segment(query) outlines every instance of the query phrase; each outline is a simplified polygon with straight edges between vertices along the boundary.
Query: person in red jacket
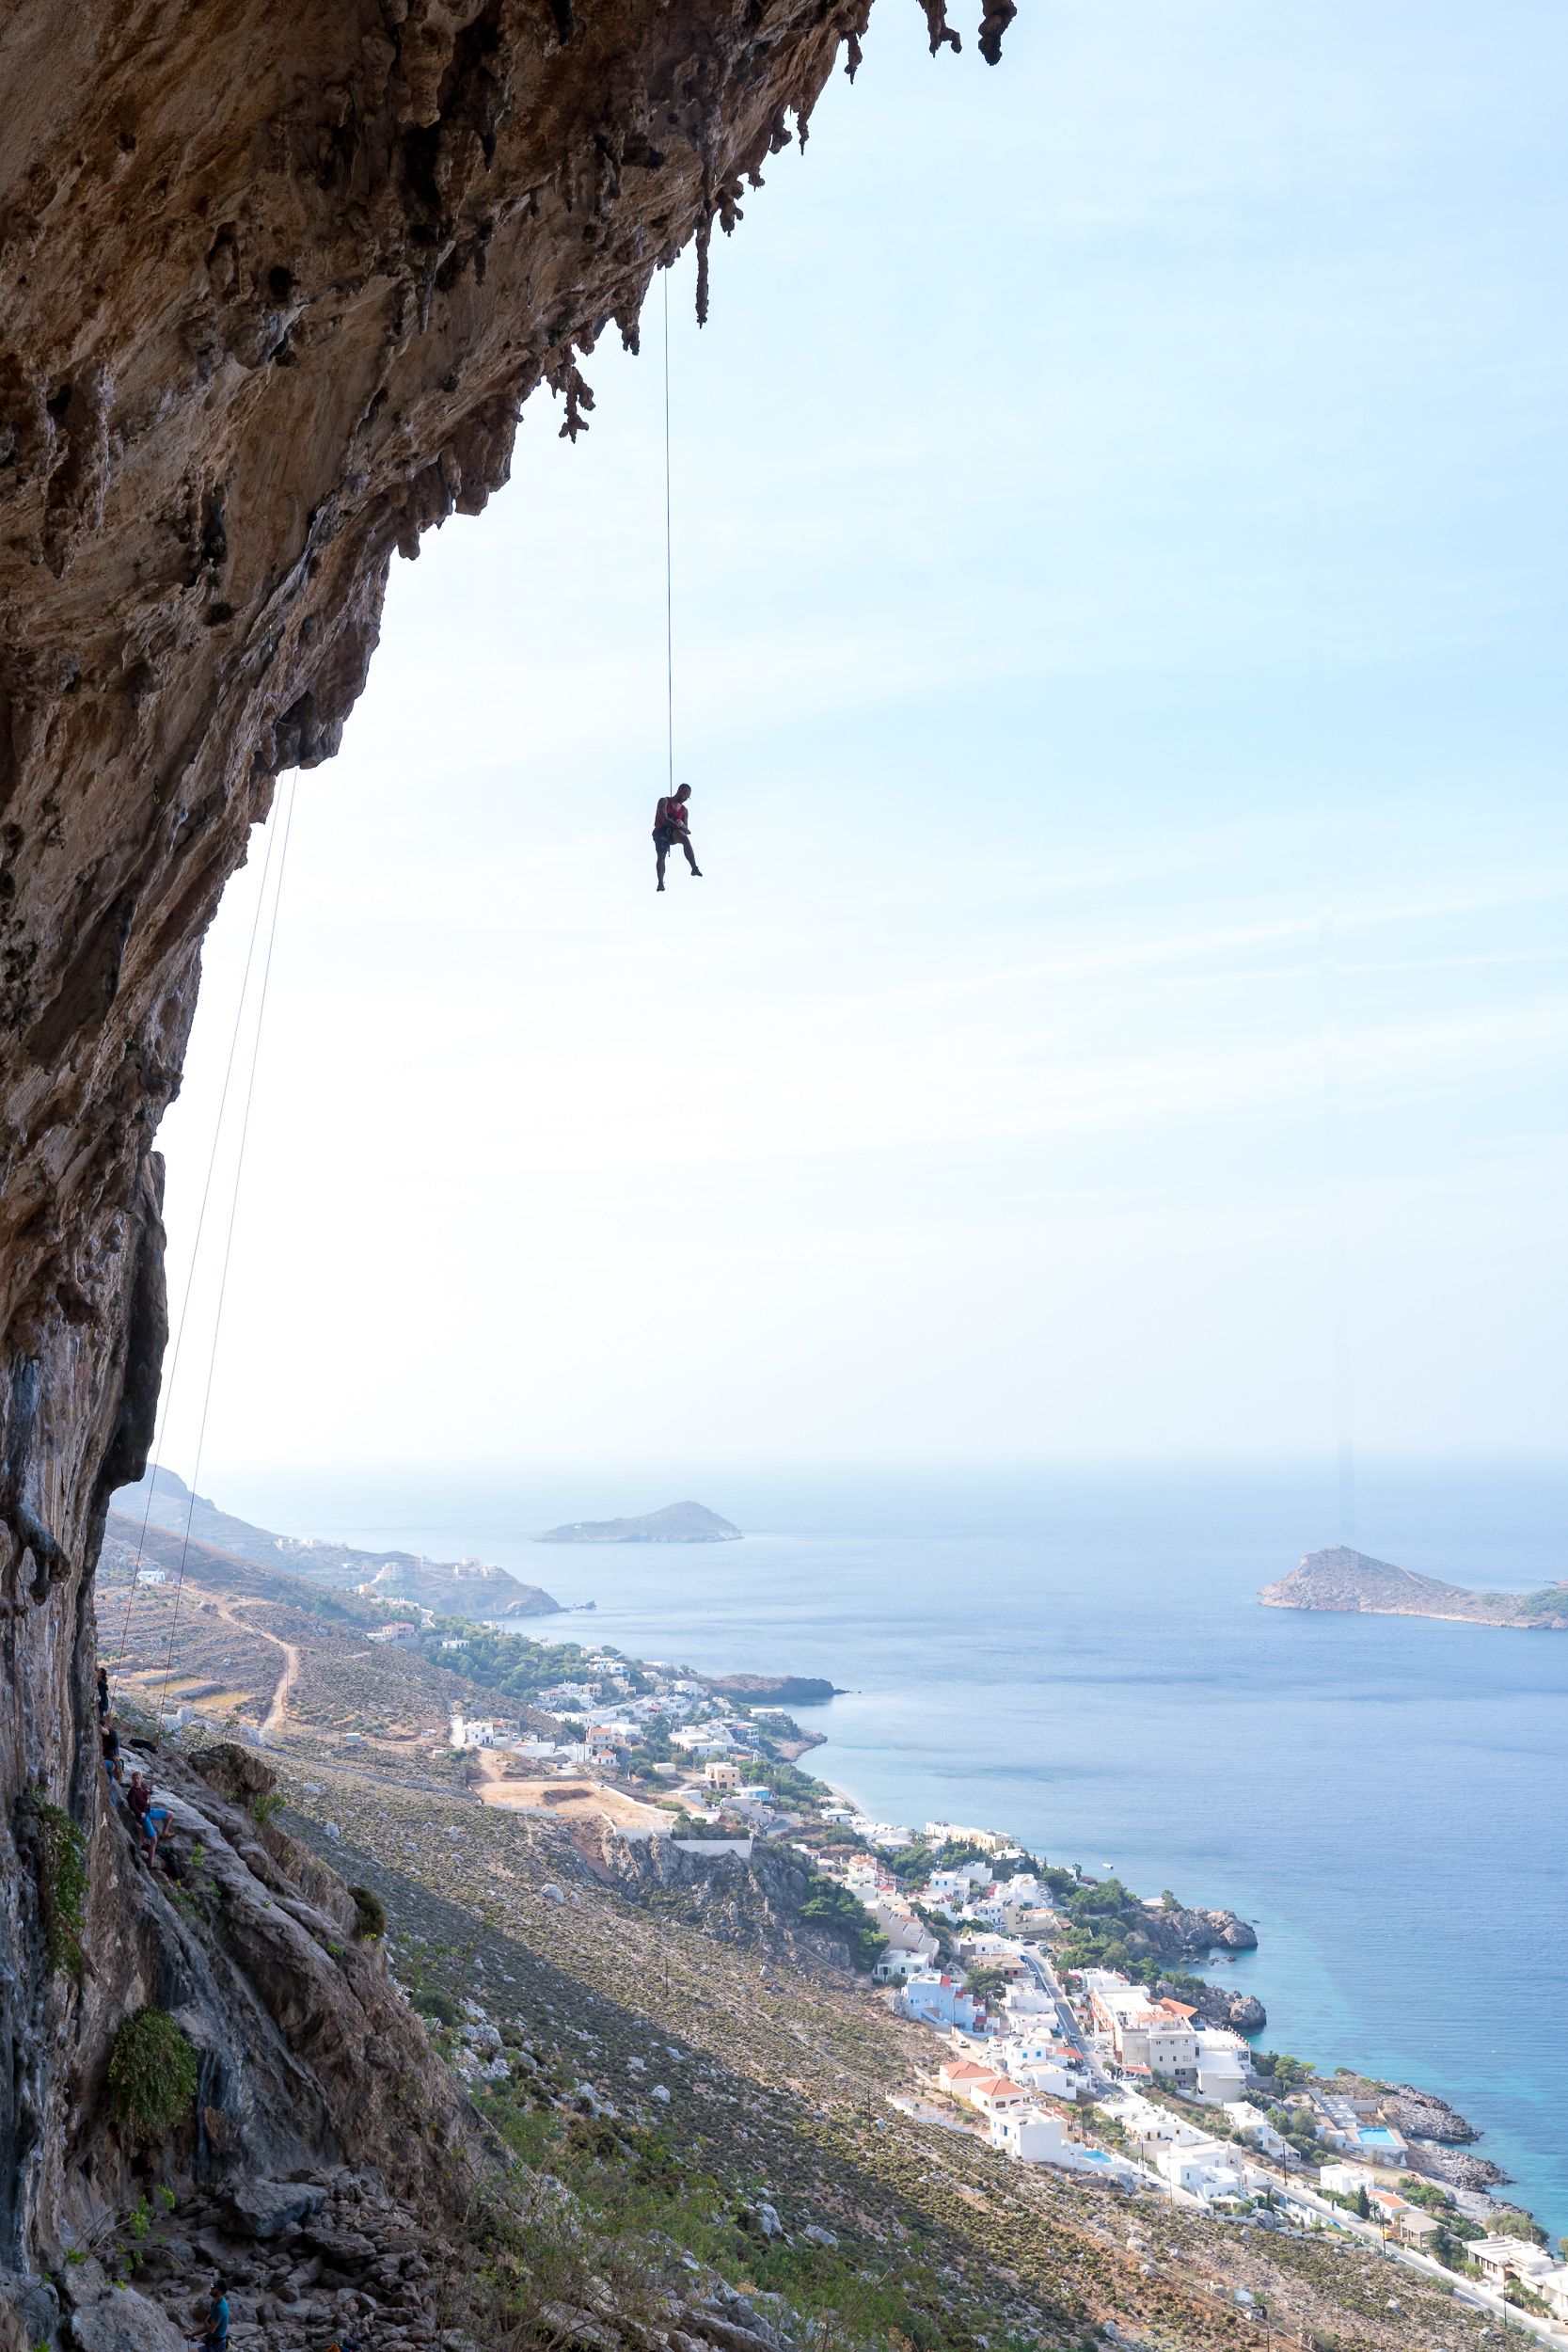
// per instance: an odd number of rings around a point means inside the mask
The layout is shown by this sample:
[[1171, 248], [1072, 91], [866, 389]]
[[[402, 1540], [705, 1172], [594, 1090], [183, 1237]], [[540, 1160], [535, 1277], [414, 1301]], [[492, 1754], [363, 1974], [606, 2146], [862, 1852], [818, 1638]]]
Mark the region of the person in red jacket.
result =
[[662, 892], [665, 888], [665, 866], [669, 852], [677, 847], [683, 850], [692, 875], [700, 878], [701, 870], [696, 862], [689, 835], [687, 805], [690, 793], [690, 787], [683, 782], [673, 795], [662, 797], [657, 801], [653, 836], [657, 856], [657, 889]]

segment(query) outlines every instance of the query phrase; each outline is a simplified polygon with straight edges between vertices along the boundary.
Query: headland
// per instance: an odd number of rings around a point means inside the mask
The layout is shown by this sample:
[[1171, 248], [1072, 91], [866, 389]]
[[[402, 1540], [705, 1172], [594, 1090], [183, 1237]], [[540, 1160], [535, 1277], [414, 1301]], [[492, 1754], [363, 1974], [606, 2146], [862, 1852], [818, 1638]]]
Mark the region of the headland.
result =
[[1568, 1581], [1559, 1581], [1526, 1595], [1469, 1589], [1383, 1562], [1342, 1545], [1308, 1553], [1291, 1574], [1261, 1588], [1258, 1599], [1266, 1607], [1336, 1613], [1410, 1615], [1532, 1630], [1568, 1630]]

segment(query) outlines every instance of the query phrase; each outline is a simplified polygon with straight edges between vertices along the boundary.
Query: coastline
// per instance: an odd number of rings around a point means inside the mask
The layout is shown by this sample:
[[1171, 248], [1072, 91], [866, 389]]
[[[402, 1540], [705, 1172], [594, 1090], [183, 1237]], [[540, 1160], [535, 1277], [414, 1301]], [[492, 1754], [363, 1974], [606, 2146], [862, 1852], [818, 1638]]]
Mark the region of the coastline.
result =
[[[1377, 2095], [1391, 2109], [1402, 2110], [1400, 2120], [1411, 2123], [1407, 2143], [1418, 2153], [1409, 2169], [1449, 2190], [1465, 2212], [1474, 2214], [1490, 2205], [1501, 2215], [1521, 2214], [1538, 2221], [1531, 2210], [1500, 2193], [1513, 2185], [1511, 2174], [1490, 2159], [1474, 2152], [1484, 2136], [1446, 2094], [1413, 2084], [1382, 2080], [1342, 2061], [1328, 2074], [1313, 2069], [1312, 2080], [1332, 2085], [1336, 2096]], [[835, 1782], [821, 1782], [833, 1804], [863, 1816], [866, 1809], [853, 1790]], [[1186, 1961], [1180, 1965], [1202, 1977], [1207, 1968], [1245, 1955], [1213, 1952], [1206, 1962]], [[1256, 2051], [1269, 2029], [1266, 2014], [1254, 2028], [1234, 2027]], [[1012, 1840], [1012, 1832], [984, 1823], [987, 1835]], [[1215, 1986], [1216, 1992], [1230, 1997], [1230, 1987]], [[1331, 2160], [1334, 2151], [1324, 2147], [1323, 2157]]]
[[[1568, 2165], [1558, 2122], [1568, 2085], [1555, 2023], [1564, 1994], [1560, 1955], [1541, 1930], [1558, 1898], [1532, 1797], [1563, 1769], [1568, 1646], [1494, 1644], [1458, 1623], [1404, 1623], [1256, 1607], [1267, 1563], [1294, 1558], [1318, 1501], [1291, 1471], [1223, 1471], [893, 1485], [872, 1479], [732, 1483], [724, 1501], [750, 1530], [744, 1580], [729, 1546], [669, 1553], [654, 1580], [637, 1549], [594, 1554], [594, 1615], [517, 1628], [543, 1641], [606, 1639], [639, 1658], [689, 1658], [705, 1673], [785, 1664], [850, 1686], [848, 1694], [799, 1718], [828, 1740], [801, 1762], [884, 1814], [956, 1814], [1014, 1824], [1030, 1845], [1119, 1871], [1129, 1884], [1224, 1900], [1259, 1924], [1264, 1950], [1212, 1976], [1262, 1995], [1280, 2042], [1325, 2063], [1343, 2055], [1376, 2076], [1448, 2090], [1553, 2231], [1568, 2230]], [[1397, 1524], [1403, 1556], [1429, 1569], [1482, 1549], [1510, 1584], [1525, 1590], [1557, 1573], [1562, 1485], [1465, 1472], [1382, 1482], [1361, 1496], [1368, 1535]], [[340, 1531], [348, 1542], [483, 1552], [529, 1577], [543, 1554], [509, 1528], [547, 1524], [546, 1501], [519, 1502], [511, 1473], [486, 1486], [421, 1485], [391, 1525], [378, 1490]], [[340, 1524], [338, 1484], [289, 1500], [283, 1525]]]

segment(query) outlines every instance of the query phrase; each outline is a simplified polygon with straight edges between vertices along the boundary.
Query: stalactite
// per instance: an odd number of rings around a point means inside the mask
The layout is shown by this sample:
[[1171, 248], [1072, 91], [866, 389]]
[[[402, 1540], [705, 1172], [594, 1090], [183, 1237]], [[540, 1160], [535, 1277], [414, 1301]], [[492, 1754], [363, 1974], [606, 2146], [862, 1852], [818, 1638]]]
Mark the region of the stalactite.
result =
[[1017, 14], [1015, 0], [988, 0], [979, 29], [978, 45], [982, 56], [992, 66], [1000, 62], [1003, 37]]
[[929, 53], [934, 58], [944, 44], [957, 53], [961, 52], [961, 41], [958, 33], [947, 24], [944, 0], [921, 0], [928, 32]]

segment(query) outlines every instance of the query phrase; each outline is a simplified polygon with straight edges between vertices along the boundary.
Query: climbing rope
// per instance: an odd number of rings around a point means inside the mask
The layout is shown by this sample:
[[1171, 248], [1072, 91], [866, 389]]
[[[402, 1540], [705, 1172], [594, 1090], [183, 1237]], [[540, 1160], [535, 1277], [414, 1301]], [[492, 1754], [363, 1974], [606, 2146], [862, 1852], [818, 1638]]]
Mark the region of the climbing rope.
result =
[[277, 886], [274, 895], [263, 965], [222, 1264], [182, 1538], [157, 1719], [161, 1726], [166, 1707], [202, 1457], [235, 1231], [276, 938], [298, 778], [291, 780], [289, 801], [281, 829]]
[[260, 935], [277, 830], [269, 826], [256, 905], [250, 931], [194, 1236], [186, 1284], [160, 1406], [147, 1496], [119, 1641], [110, 1678], [111, 1696], [117, 1685], [126, 1648], [137, 1576], [142, 1566], [162, 1449], [176, 1388], [183, 1339], [195, 1287], [195, 1279], [216, 1167], [228, 1099], [236, 1059], [258, 939]]
[[667, 269], [662, 278], [663, 310], [663, 391], [666, 587], [667, 722], [667, 793], [673, 794], [673, 597], [671, 455], [670, 337], [669, 274]]

